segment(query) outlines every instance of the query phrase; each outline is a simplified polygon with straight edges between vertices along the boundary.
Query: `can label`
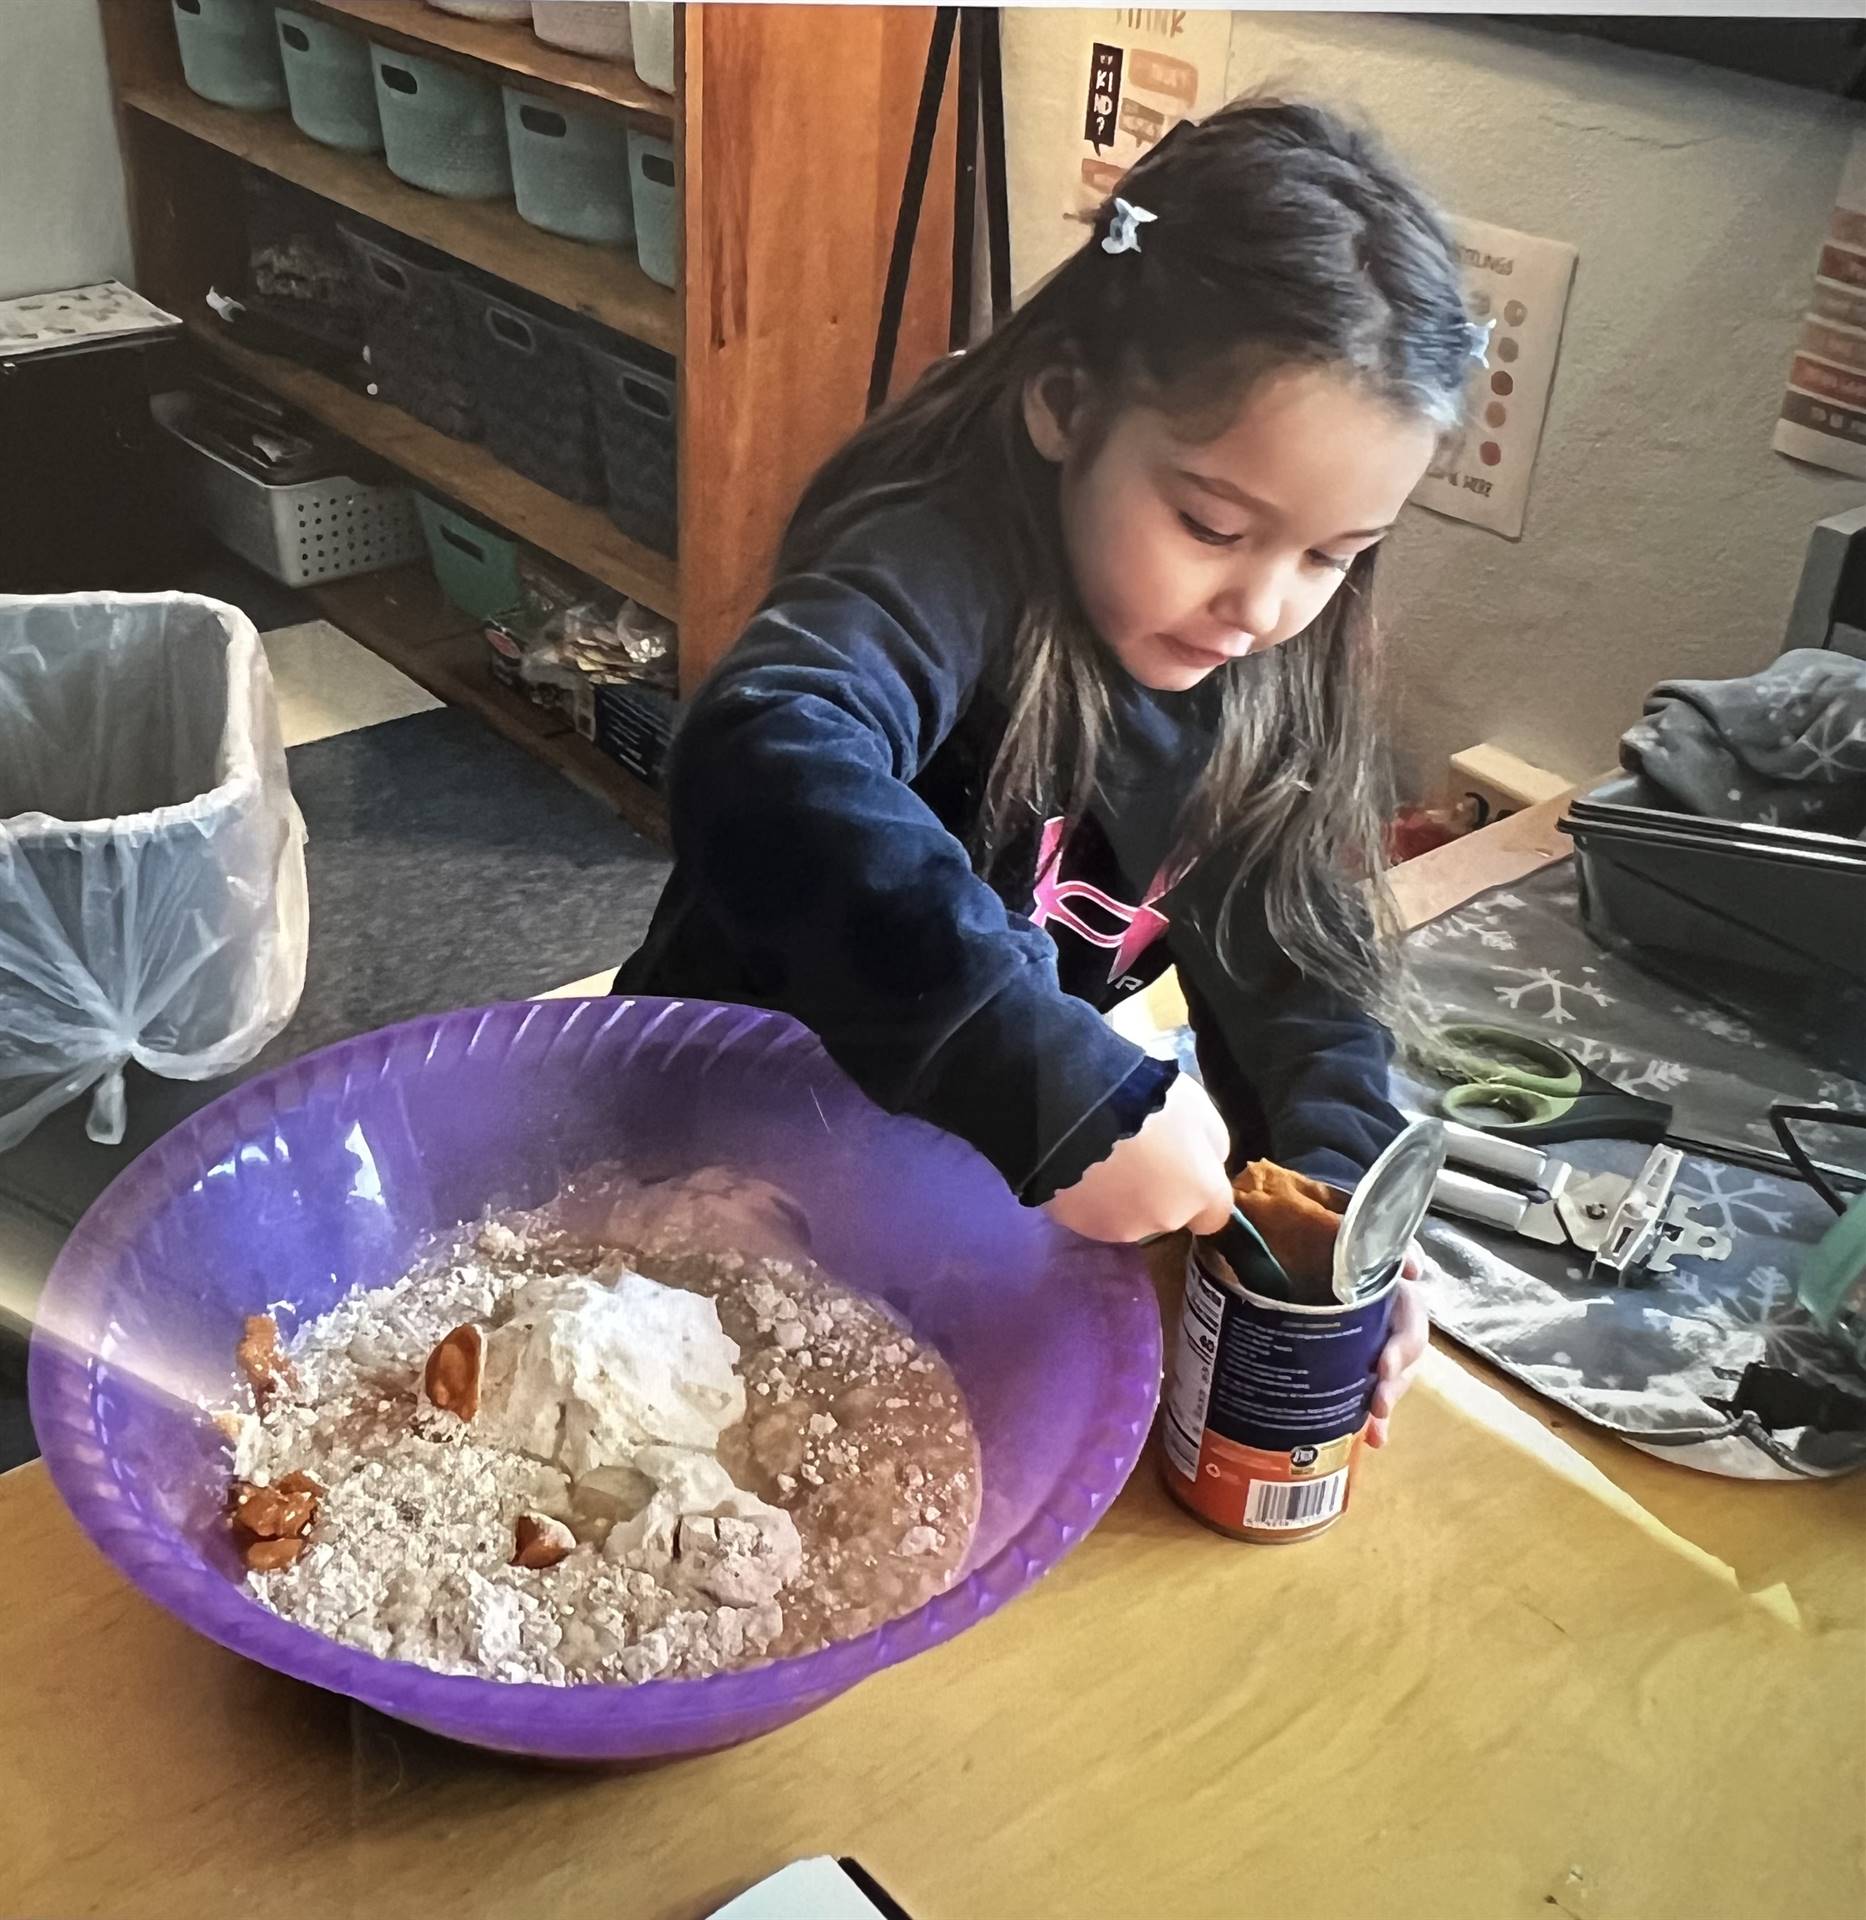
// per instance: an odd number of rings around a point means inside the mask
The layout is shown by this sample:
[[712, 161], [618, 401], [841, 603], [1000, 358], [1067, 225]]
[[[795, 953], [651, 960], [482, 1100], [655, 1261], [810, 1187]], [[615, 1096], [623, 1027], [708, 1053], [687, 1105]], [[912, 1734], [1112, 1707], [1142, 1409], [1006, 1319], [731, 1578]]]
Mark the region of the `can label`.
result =
[[1393, 1301], [1391, 1286], [1373, 1300], [1337, 1308], [1292, 1307], [1221, 1279], [1196, 1256], [1191, 1260], [1163, 1429], [1165, 1454], [1181, 1498], [1202, 1518], [1227, 1531], [1266, 1537], [1292, 1537], [1331, 1524], [1346, 1509]]

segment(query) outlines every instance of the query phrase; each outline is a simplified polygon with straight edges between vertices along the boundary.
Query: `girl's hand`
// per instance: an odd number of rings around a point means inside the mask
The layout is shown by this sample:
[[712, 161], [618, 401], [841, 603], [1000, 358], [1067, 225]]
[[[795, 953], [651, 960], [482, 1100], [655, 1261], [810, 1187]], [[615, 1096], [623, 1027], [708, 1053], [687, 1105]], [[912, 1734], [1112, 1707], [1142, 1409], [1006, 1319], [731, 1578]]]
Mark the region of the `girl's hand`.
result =
[[1182, 1074], [1172, 1085], [1161, 1108], [1074, 1185], [1051, 1198], [1045, 1209], [1056, 1222], [1086, 1237], [1104, 1242], [1131, 1243], [1188, 1227], [1198, 1234], [1216, 1232], [1229, 1218], [1234, 1199], [1226, 1166], [1229, 1149], [1228, 1129], [1199, 1082]]
[[1429, 1344], [1430, 1322], [1421, 1292], [1414, 1283], [1421, 1276], [1425, 1256], [1415, 1246], [1408, 1258], [1398, 1289], [1389, 1336], [1379, 1361], [1367, 1441], [1370, 1446], [1378, 1448], [1387, 1445], [1392, 1411], [1410, 1386]]

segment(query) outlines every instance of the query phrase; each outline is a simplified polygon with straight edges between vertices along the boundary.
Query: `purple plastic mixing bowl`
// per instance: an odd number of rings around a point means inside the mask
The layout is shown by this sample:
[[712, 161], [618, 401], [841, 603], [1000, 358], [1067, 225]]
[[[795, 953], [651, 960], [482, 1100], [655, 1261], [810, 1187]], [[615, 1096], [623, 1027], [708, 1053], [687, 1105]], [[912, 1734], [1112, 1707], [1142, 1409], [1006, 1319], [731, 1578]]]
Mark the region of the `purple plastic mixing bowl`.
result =
[[[82, 1527], [138, 1588], [198, 1631], [251, 1659], [437, 1733], [486, 1748], [569, 1761], [636, 1761], [715, 1749], [765, 1733], [980, 1620], [1046, 1571], [1099, 1519], [1128, 1476], [1147, 1435], [1162, 1372], [1158, 1306], [1139, 1257], [1082, 1243], [1016, 1205], [989, 1164], [947, 1135], [878, 1110], [789, 1019], [741, 1007], [614, 999], [505, 1005], [419, 1020], [335, 1046], [261, 1077], [203, 1110], [139, 1158], [84, 1216], [49, 1278], [30, 1362], [31, 1411], [53, 1480]], [[230, 1460], [207, 1408], [231, 1402], [242, 1316], [274, 1308], [287, 1328], [349, 1292], [395, 1279], [434, 1234], [494, 1210], [548, 1202], [576, 1172], [619, 1158], [646, 1179], [716, 1163], [768, 1179], [801, 1199], [825, 1268], [893, 1308], [946, 1355], [964, 1389], [982, 1446], [983, 1514], [964, 1578], [929, 1604], [866, 1635], [799, 1658], [702, 1679], [561, 1688], [448, 1676], [346, 1647], [270, 1614], [245, 1593], [222, 1519]]]

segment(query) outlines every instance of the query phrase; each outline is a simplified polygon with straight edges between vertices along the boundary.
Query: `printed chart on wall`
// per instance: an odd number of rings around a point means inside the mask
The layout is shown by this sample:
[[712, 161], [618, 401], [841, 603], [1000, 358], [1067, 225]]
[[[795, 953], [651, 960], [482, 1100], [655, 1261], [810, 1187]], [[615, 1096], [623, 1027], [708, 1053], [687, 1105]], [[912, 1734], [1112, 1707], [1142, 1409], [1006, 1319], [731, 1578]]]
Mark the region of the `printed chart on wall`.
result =
[[1182, 119], [1199, 117], [1222, 104], [1231, 23], [1229, 13], [1168, 9], [1112, 9], [1057, 16], [1082, 35], [1082, 115], [1070, 193], [1063, 209], [1065, 219], [1088, 224], [1128, 169]]
[[1475, 221], [1454, 219], [1451, 225], [1465, 264], [1467, 303], [1480, 324], [1489, 325], [1485, 365], [1474, 359], [1464, 424], [1447, 442], [1413, 496], [1415, 502], [1441, 514], [1474, 524], [1514, 539], [1523, 533], [1530, 481], [1544, 423], [1578, 251], [1571, 245]]
[[1200, 13], [1180, 8], [1114, 8], [1104, 15], [1092, 15], [1094, 36], [1088, 45], [1087, 82], [1083, 96], [1083, 142], [1069, 214], [1087, 224], [1137, 158], [1182, 122], [1215, 109], [1225, 86], [1225, 62], [1231, 53], [1231, 14]]
[[1846, 474], [1866, 478], [1866, 132], [1853, 141], [1828, 229], [1819, 253], [1814, 282], [1773, 443], [1780, 453]]

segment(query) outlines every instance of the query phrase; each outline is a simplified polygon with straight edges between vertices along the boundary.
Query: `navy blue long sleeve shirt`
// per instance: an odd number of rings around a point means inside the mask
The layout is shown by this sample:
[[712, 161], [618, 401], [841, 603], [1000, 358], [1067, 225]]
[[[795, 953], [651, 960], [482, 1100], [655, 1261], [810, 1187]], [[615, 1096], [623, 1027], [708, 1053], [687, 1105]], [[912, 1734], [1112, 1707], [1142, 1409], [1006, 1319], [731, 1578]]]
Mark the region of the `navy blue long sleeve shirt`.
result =
[[1070, 829], [1050, 820], [976, 873], [972, 851], [985, 781], [1005, 729], [1004, 685], [1019, 613], [1004, 533], [963, 496], [949, 494], [880, 509], [843, 536], [815, 569], [782, 579], [687, 714], [672, 754], [669, 797], [676, 864], [646, 941], [620, 972], [616, 990], [757, 1004], [787, 1011], [818, 1033], [832, 1057], [885, 1109], [917, 1115], [973, 1143], [1030, 1205], [1070, 1185], [1159, 1106], [1176, 1071], [1115, 1034], [1102, 1014], [1176, 963], [1191, 1007], [1202, 1071], [1243, 1156], [1267, 1155], [1318, 1178], [1350, 1186], [1402, 1125], [1386, 1096], [1390, 1044], [1383, 1030], [1331, 987], [1299, 975], [1270, 937], [1258, 892], [1246, 886], [1235, 904], [1228, 969], [1208, 937], [1225, 877], [1198, 866], [1175, 882], [1169, 871], [1177, 819], [1214, 739], [1212, 690], [1159, 694], [1121, 678], [1094, 807]]

